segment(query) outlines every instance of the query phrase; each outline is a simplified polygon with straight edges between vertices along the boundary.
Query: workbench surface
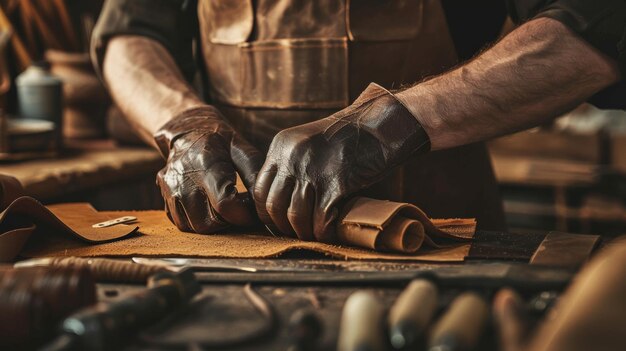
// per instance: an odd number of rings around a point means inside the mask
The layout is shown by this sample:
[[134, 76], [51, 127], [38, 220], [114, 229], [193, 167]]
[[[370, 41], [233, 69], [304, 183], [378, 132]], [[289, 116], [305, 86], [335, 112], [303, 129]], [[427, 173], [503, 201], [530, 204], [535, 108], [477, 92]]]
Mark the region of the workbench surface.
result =
[[[263, 273], [248, 273], [240, 272], [218, 273], [204, 272], [196, 275], [203, 282], [203, 291], [189, 307], [163, 325], [154, 326], [154, 333], [167, 339], [171, 335], [184, 335], [186, 340], [192, 340], [200, 335], [211, 340], [235, 339], [263, 326], [266, 321], [244, 296], [246, 277], [258, 281], [252, 284], [252, 288], [265, 299], [276, 313], [277, 321], [271, 332], [260, 339], [228, 349], [237, 350], [289, 350], [292, 340], [289, 323], [295, 311], [306, 309], [316, 314], [323, 324], [323, 332], [316, 350], [333, 350], [336, 345], [343, 305], [351, 293], [363, 289], [372, 291], [386, 308], [390, 307], [412, 276], [431, 270], [441, 272], [446, 276], [473, 274], [482, 271], [487, 275], [500, 276], [504, 273], [503, 267], [530, 267], [526, 264], [501, 261], [479, 261], [462, 264], [407, 263], [366, 261], [344, 261], [312, 256], [307, 253], [292, 253], [292, 257], [268, 260], [220, 259], [203, 260], [207, 263], [257, 267], [265, 265], [274, 269], [311, 269], [313, 273], [326, 274], [327, 280], [319, 283], [293, 282], [289, 277], [301, 276], [303, 272], [276, 274], [285, 277], [285, 282], [277, 282], [271, 278], [267, 281]], [[456, 282], [443, 287], [439, 299], [440, 313], [461, 290], [474, 290], [490, 299], [497, 289], [485, 287], [485, 281], [476, 281], [470, 286]], [[116, 284], [98, 284], [98, 296], [101, 301], [109, 301], [129, 291], [141, 289], [140, 285]], [[496, 350], [496, 333], [489, 321], [477, 350]], [[354, 279], [347, 282], [333, 282], [337, 276], [352, 273], [360, 274], [362, 279]], [[152, 350], [161, 348], [147, 347], [136, 340], [128, 344], [126, 350]], [[525, 294], [529, 300], [541, 292], [542, 288], [533, 287]], [[368, 273], [358, 273], [363, 271], [372, 271], [379, 279], [368, 279]], [[496, 278], [491, 280], [497, 285], [506, 286], [504, 279], [499, 285]], [[190, 344], [188, 350], [201, 350], [210, 348], [195, 348]], [[547, 284], [547, 290], [555, 290], [555, 286]], [[560, 291], [564, 286], [561, 282], [556, 290]], [[396, 281], [393, 276], [404, 276]], [[559, 280], [562, 276], [551, 274]], [[230, 277], [233, 283], [228, 283]]]

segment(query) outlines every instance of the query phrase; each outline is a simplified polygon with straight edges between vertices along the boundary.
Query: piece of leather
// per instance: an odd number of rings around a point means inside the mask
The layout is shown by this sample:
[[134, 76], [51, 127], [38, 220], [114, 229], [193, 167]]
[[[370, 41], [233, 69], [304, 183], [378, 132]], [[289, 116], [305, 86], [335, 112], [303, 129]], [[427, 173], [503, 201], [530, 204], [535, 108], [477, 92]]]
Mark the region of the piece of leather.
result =
[[591, 235], [575, 234], [556, 232], [550, 232], [544, 239], [531, 258], [530, 263], [536, 265], [542, 265], [569, 268], [577, 268], [587, 261], [600, 240], [600, 236], [596, 235]]
[[[90, 257], [99, 256], [116, 256], [120, 257], [147, 256], [214, 257], [237, 258], [269, 258], [278, 256], [286, 252], [303, 250], [322, 253], [329, 256], [345, 259], [367, 259], [412, 261], [461, 262], [469, 251], [470, 244], [466, 242], [452, 243], [438, 248], [426, 245], [420, 248], [416, 253], [380, 252], [366, 248], [344, 245], [334, 245], [315, 242], [308, 242], [290, 238], [271, 236], [265, 229], [231, 230], [209, 235], [186, 233], [179, 230], [171, 223], [163, 211], [130, 211], [128, 212], [99, 212], [97, 216], [118, 217], [129, 215], [137, 217], [136, 225], [140, 227], [137, 235], [130, 236], [120, 241], [114, 241], [93, 245], [65, 236], [58, 236], [57, 240], [45, 241], [32, 240], [22, 251], [21, 255], [27, 257], [78, 256]], [[74, 205], [60, 204], [49, 207], [61, 217], [66, 211], [77, 212], [75, 206], [83, 206], [89, 208], [88, 204]]]
[[345, 214], [338, 223], [337, 234], [340, 243], [383, 251], [416, 253], [424, 242], [432, 247], [440, 247], [435, 243], [443, 239], [454, 239], [460, 241], [470, 240], [475, 231], [476, 223], [474, 219], [451, 219], [431, 221], [420, 209], [410, 204], [363, 198], [355, 198], [346, 205], [342, 210]]
[[228, 125], [219, 111], [210, 105], [186, 110], [168, 122], [154, 136], [163, 156], [167, 158], [166, 166], [158, 173], [157, 182], [165, 202], [167, 215], [182, 231], [201, 233], [212, 233], [226, 228], [231, 225], [249, 226], [257, 222], [252, 203], [247, 194], [240, 194], [235, 187], [238, 172], [247, 188], [252, 188], [264, 157]]
[[467, 260], [507, 260], [528, 262], [545, 237], [546, 232], [515, 232], [483, 231], [479, 230], [475, 233]]
[[16, 178], [0, 175], [0, 202], [3, 206], [0, 215], [0, 262], [8, 262], [13, 260], [22, 250], [29, 241], [44, 241], [42, 237], [63, 236], [76, 238], [87, 243], [97, 243], [120, 239], [136, 231], [137, 226], [123, 225], [100, 228], [91, 228], [93, 224], [112, 219], [106, 215], [98, 212], [89, 205], [67, 204], [59, 214], [53, 209], [49, 209], [33, 198], [24, 196], [22, 188]]
[[21, 251], [29, 241], [43, 241], [45, 236], [59, 235], [81, 240], [86, 243], [98, 243], [121, 239], [137, 231], [137, 226], [129, 225], [119, 225], [101, 228], [93, 228], [91, 225], [111, 219], [109, 216], [99, 213], [89, 205], [81, 204], [67, 204], [62, 212], [58, 212], [53, 208], [49, 209], [33, 198], [24, 196], [13, 201], [0, 215], [0, 262], [12, 261]]
[[285, 235], [298, 237], [304, 240], [315, 240], [325, 242], [336, 242], [335, 228], [340, 202], [380, 181], [396, 167], [415, 154], [427, 152], [430, 147], [429, 138], [415, 117], [390, 92], [373, 82], [352, 105], [326, 118], [282, 131], [274, 138], [254, 188], [254, 199], [259, 216], [264, 223], [274, 226]]

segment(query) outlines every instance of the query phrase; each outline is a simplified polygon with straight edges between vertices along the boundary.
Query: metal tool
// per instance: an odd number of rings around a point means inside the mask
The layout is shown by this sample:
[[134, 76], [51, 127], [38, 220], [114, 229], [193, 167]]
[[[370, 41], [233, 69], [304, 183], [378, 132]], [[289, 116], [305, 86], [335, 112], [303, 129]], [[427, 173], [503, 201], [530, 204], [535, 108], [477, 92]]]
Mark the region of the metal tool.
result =
[[156, 274], [149, 279], [148, 288], [129, 295], [122, 299], [108, 304], [102, 303], [82, 310], [64, 320], [61, 327], [62, 333], [55, 341], [42, 349], [46, 351], [67, 350], [94, 350], [99, 351], [119, 349], [120, 345], [131, 336], [141, 329], [155, 323], [186, 303], [201, 290], [191, 271], [186, 270], [178, 273], [164, 271]]
[[[256, 328], [251, 330], [244, 328], [244, 332], [240, 333], [235, 328], [230, 332], [217, 339], [210, 333], [199, 333], [189, 334], [183, 333], [181, 338], [168, 336], [168, 329], [182, 319], [198, 310], [203, 310], [202, 305], [211, 301], [213, 297], [208, 294], [200, 294], [184, 307], [179, 309], [176, 314], [170, 316], [160, 324], [155, 325], [139, 334], [138, 339], [142, 344], [158, 349], [174, 349], [178, 350], [189, 349], [192, 344], [198, 349], [215, 350], [222, 350], [244, 345], [253, 345], [258, 341], [269, 337], [277, 331], [278, 322], [276, 313], [270, 303], [249, 284], [242, 287], [246, 302], [239, 300], [236, 304], [250, 303], [258, 315], [262, 316], [263, 322]], [[211, 325], [206, 325], [205, 328], [211, 328]], [[223, 320], [219, 317], [218, 324]], [[251, 316], [244, 316], [245, 320]]]
[[431, 268], [394, 271], [362, 272], [294, 271], [249, 273], [245, 272], [197, 272], [196, 275], [201, 282], [209, 284], [245, 284], [250, 282], [261, 284], [356, 286], [402, 286], [407, 284], [417, 276], [426, 273], [434, 274], [442, 288], [457, 288], [494, 289], [508, 286], [520, 291], [535, 292], [546, 290], [561, 290], [568, 285], [575, 272], [569, 270], [544, 267], [531, 267], [527, 265], [492, 264], [479, 264], [454, 267]]
[[338, 351], [382, 351], [387, 349], [385, 340], [383, 324], [384, 308], [377, 298], [371, 292], [363, 291], [357, 291], [348, 298], [343, 309], [340, 327], [337, 348]]
[[481, 296], [473, 292], [465, 292], [458, 296], [452, 303], [446, 312], [437, 322], [433, 328], [428, 341], [428, 351], [451, 351], [472, 350], [479, 340], [487, 321], [489, 317], [489, 306], [486, 300]]
[[410, 283], [400, 295], [389, 311], [388, 321], [389, 323], [389, 336], [392, 346], [396, 349], [413, 349], [417, 348], [418, 342], [422, 337], [437, 309], [438, 303], [438, 289], [435, 283], [431, 279], [423, 278], [418, 278]]
[[223, 263], [215, 264], [199, 263], [198, 260], [189, 258], [153, 258], [133, 257], [132, 261], [138, 264], [150, 266], [156, 266], [167, 267], [173, 270], [184, 268], [188, 268], [197, 271], [218, 271], [222, 272], [226, 271], [255, 272], [260, 270], [256, 268], [236, 265], [222, 264]]
[[319, 340], [323, 331], [322, 323], [316, 313], [309, 309], [299, 309], [293, 313], [289, 321], [288, 327], [289, 331], [291, 345], [288, 349], [288, 351], [308, 351], [317, 350], [319, 347]]
[[248, 262], [244, 265], [235, 263], [232, 264], [224, 263], [222, 259], [221, 262], [214, 262], [217, 260], [190, 258], [155, 258], [133, 257], [132, 261], [139, 264], [150, 265], [156, 265], [167, 266], [173, 268], [179, 268], [184, 267], [192, 269], [196, 271], [218, 271], [222, 272], [227, 271], [254, 272], [274, 273], [279, 272], [307, 272], [325, 270], [336, 270], [337, 265], [332, 263], [325, 265], [319, 262], [312, 265], [302, 264], [303, 265], [284, 267], [286, 266], [263, 264], [256, 264], [252, 262]]
[[174, 270], [184, 267], [193, 269], [198, 279], [204, 283], [219, 284], [223, 283], [238, 284], [257, 283], [333, 285], [361, 286], [370, 285], [406, 285], [417, 276], [430, 274], [437, 279], [442, 288], [497, 288], [508, 286], [523, 291], [562, 290], [569, 282], [576, 271], [555, 267], [544, 267], [515, 263], [477, 263], [434, 267], [424, 266], [396, 268], [390, 267], [386, 270], [374, 270], [370, 267], [364, 270], [358, 265], [354, 267], [341, 265], [332, 261], [328, 263], [297, 261], [297, 265], [292, 265], [288, 259], [283, 264], [277, 260], [233, 260], [233, 264], [222, 263], [225, 260], [182, 258], [159, 259], [135, 257], [132, 261], [143, 264], [164, 266]]
[[593, 251], [600, 241], [600, 236], [594, 235], [573, 234], [556, 232], [549, 232], [531, 258], [529, 262], [533, 265], [541, 265], [557, 267], [573, 268], [577, 268], [587, 261]]

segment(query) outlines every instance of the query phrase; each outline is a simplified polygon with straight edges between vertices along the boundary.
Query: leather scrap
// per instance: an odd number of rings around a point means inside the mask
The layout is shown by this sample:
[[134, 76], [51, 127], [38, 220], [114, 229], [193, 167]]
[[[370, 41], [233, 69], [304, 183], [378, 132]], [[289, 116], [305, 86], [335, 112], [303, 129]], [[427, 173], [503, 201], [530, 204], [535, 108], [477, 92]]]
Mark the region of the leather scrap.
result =
[[0, 175], [0, 235], [0, 262], [12, 261], [22, 251], [29, 241], [46, 242], [45, 237], [57, 236], [74, 238], [86, 243], [97, 243], [120, 239], [136, 231], [138, 227], [123, 225], [104, 228], [91, 228], [92, 224], [110, 219], [107, 215], [98, 212], [88, 204], [68, 204], [63, 207], [63, 211], [57, 212], [54, 208], [49, 209], [33, 198], [23, 195], [23, 190], [16, 178]]
[[88, 204], [67, 204], [63, 207], [63, 211], [56, 211], [53, 207], [49, 209], [33, 198], [24, 196], [13, 201], [0, 215], [0, 262], [12, 261], [22, 250], [29, 240], [44, 241], [42, 237], [53, 235], [70, 237], [88, 243], [98, 243], [121, 239], [135, 232], [139, 227], [130, 225], [119, 225], [102, 228], [92, 228], [92, 224], [110, 219], [109, 217], [98, 212]]

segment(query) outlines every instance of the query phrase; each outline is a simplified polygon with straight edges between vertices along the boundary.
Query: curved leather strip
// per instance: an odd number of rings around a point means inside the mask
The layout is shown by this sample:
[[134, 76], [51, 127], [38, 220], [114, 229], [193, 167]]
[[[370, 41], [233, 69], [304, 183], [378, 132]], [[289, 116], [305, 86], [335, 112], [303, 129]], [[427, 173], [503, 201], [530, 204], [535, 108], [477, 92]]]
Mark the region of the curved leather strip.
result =
[[430, 220], [423, 211], [411, 204], [395, 202], [359, 197], [347, 203], [343, 209], [344, 215], [337, 227], [337, 235], [342, 244], [364, 247], [376, 250], [410, 253], [416, 252], [425, 241], [430, 247], [441, 247], [437, 244], [438, 239], [451, 239], [457, 241], [470, 241], [476, 229], [476, 223], [474, 219], [448, 219]]
[[0, 262], [11, 261], [18, 255], [28, 240], [33, 240], [31, 236], [44, 235], [66, 235], [90, 243], [99, 243], [117, 240], [135, 232], [138, 228], [137, 226], [119, 225], [102, 228], [91, 228], [93, 224], [104, 221], [109, 220], [109, 216], [97, 212], [93, 207], [82, 204], [67, 204], [64, 211], [57, 214], [49, 209], [33, 198], [24, 196], [16, 199], [0, 214]]

